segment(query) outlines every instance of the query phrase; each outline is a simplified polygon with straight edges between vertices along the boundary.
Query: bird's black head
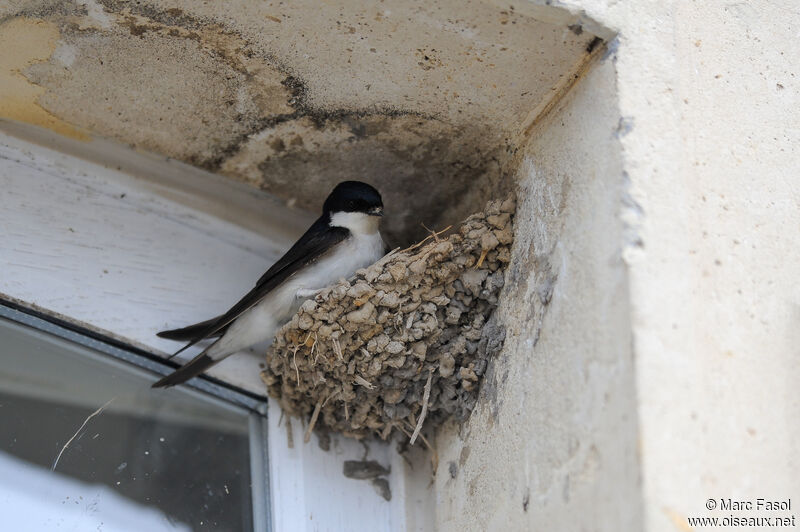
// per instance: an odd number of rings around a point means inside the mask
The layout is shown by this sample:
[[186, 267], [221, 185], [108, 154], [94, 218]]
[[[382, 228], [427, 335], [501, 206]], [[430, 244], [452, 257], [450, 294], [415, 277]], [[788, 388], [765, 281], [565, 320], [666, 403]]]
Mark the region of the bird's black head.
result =
[[328, 214], [342, 212], [351, 212], [362, 213], [375, 216], [383, 216], [383, 205], [381, 197], [378, 191], [373, 187], [365, 183], [356, 181], [345, 181], [340, 183], [335, 187], [326, 200], [323, 207], [324, 213]]

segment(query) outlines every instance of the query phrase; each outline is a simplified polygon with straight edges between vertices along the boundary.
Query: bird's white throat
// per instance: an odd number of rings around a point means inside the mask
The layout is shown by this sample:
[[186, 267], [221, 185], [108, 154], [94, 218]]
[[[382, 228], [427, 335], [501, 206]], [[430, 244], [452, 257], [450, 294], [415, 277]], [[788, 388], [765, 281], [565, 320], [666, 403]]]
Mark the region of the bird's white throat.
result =
[[372, 216], [359, 212], [336, 212], [331, 215], [330, 224], [332, 226], [345, 228], [355, 234], [375, 234], [378, 230], [380, 218], [376, 216]]

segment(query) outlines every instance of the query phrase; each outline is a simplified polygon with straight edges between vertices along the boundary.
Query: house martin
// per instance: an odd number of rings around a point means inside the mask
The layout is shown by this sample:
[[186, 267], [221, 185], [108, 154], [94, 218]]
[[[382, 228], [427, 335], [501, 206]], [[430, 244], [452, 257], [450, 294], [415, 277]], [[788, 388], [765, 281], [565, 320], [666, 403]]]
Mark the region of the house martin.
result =
[[371, 265], [385, 254], [385, 246], [379, 231], [379, 220], [383, 213], [383, 204], [379, 192], [368, 184], [356, 181], [345, 181], [336, 186], [325, 201], [322, 214], [289, 250], [263, 274], [254, 288], [223, 314], [209, 320], [182, 328], [159, 332], [158, 337], [188, 342], [176, 355], [203, 339], [218, 338], [189, 362], [155, 383], [152, 387], [168, 387], [183, 383], [234, 353], [258, 343], [272, 339], [276, 331], [291, 318], [305, 300], [342, 278], [350, 278], [358, 269]]

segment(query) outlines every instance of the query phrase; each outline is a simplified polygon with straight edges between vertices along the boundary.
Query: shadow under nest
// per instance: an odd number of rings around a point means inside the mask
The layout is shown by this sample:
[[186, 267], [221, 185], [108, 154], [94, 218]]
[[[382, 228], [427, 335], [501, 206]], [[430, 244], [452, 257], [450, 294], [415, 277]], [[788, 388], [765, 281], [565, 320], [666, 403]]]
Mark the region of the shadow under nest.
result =
[[420, 431], [438, 425], [449, 417], [465, 420], [476, 403], [480, 380], [492, 355], [501, 349], [506, 333], [493, 315], [504, 280], [504, 271], [511, 258], [512, 228], [515, 201], [490, 201], [483, 212], [471, 215], [455, 233], [443, 238], [435, 233], [411, 248], [390, 253], [375, 264], [359, 271], [348, 281], [341, 281], [304, 303], [289, 323], [280, 329], [266, 356], [266, 368], [261, 374], [270, 394], [288, 414], [310, 420], [306, 440], [312, 429], [337, 432], [360, 439], [373, 434], [387, 441], [396, 430], [402, 439], [414, 443]]

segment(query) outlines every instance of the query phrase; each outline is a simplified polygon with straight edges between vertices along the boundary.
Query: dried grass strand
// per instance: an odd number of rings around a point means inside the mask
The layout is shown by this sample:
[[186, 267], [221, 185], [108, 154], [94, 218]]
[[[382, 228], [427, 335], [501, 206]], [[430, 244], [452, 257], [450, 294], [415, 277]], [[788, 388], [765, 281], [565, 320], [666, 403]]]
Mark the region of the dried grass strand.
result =
[[452, 228], [452, 224], [443, 229], [437, 232], [432, 231], [423, 225], [424, 228], [432, 233], [428, 236], [419, 242], [411, 246], [400, 251], [400, 253], [403, 253], [414, 250], [422, 246], [429, 240], [433, 237], [438, 243], [438, 236], [446, 232]]
[[424, 389], [422, 408], [416, 427], [410, 439], [410, 444], [413, 445], [422, 428], [423, 423], [427, 413], [428, 406], [428, 402], [430, 395], [433, 371], [429, 371], [429, 374]]
[[308, 443], [310, 440], [312, 431], [316, 423], [321, 409], [324, 403], [321, 398], [316, 404], [304, 436], [304, 443]]

